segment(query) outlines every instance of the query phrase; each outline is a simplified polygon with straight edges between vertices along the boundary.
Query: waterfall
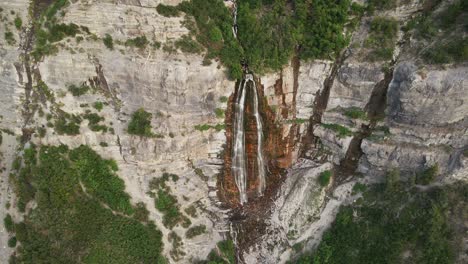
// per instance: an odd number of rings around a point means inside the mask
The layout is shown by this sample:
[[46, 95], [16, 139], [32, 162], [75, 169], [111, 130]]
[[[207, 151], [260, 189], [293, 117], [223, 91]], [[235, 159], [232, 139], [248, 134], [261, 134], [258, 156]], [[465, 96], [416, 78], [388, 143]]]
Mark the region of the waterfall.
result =
[[261, 196], [266, 188], [265, 167], [262, 148], [263, 142], [263, 127], [259, 110], [259, 98], [254, 79], [252, 74], [247, 74], [243, 81], [241, 82], [235, 102], [235, 114], [234, 123], [232, 163], [231, 169], [240, 195], [240, 203], [243, 204], [247, 202], [247, 180], [246, 161], [245, 138], [244, 115], [245, 117], [245, 99], [249, 82], [253, 83], [252, 87], [254, 95], [253, 102], [253, 109], [257, 127], [257, 154], [258, 176], [259, 181], [258, 190], [258, 194]]
[[244, 110], [245, 106], [246, 88], [247, 81], [243, 80], [240, 85], [240, 89], [238, 91], [235, 103], [235, 108], [234, 133], [234, 137], [232, 159], [232, 165], [231, 170], [233, 175], [240, 194], [240, 203], [243, 204], [247, 202], [247, 195], [246, 191], [247, 185], [246, 165], [245, 144], [245, 138], [244, 117], [245, 113]]
[[258, 192], [261, 197], [266, 187], [265, 172], [265, 168], [262, 148], [263, 142], [263, 127], [260, 114], [259, 113], [259, 99], [257, 90], [255, 82], [252, 75], [247, 75], [247, 79], [253, 82], [254, 98], [254, 115], [256, 120], [257, 128], [257, 155], [258, 175], [259, 181]]

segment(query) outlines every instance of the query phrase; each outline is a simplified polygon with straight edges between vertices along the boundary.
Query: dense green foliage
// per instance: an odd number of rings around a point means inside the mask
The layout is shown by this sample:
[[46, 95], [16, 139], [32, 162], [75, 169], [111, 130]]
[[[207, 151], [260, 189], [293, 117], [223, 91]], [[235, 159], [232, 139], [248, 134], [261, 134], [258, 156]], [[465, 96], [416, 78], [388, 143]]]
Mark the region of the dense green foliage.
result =
[[[26, 172], [27, 178], [16, 178], [15, 180], [32, 187], [35, 191], [27, 193], [36, 201], [37, 206], [25, 216], [24, 221], [15, 225], [17, 239], [22, 243], [13, 260], [18, 263], [161, 263], [162, 259], [160, 253], [162, 248], [161, 234], [151, 223], [143, 224], [130, 215], [135, 211], [129, 201], [129, 197], [124, 191], [124, 182], [114, 173], [117, 169], [115, 162], [103, 159], [88, 147], [84, 146], [71, 150], [63, 145], [57, 147], [42, 146], [37, 152], [34, 148], [25, 151], [23, 168], [20, 170]], [[14, 188], [19, 198], [25, 196], [28, 189]]]
[[427, 49], [422, 54], [424, 61], [430, 64], [442, 64], [456, 62], [464, 62], [468, 60], [468, 38], [464, 37], [460, 37], [449, 40], [444, 43], [436, 43], [434, 46]]
[[[306, 0], [251, 0], [237, 1], [238, 7], [237, 25], [238, 29], [238, 41], [235, 37], [232, 28], [233, 21], [232, 16], [221, 0], [191, 0], [180, 4], [176, 7], [158, 5], [158, 12], [166, 16], [177, 16], [181, 10], [194, 18], [196, 26], [189, 20], [184, 24], [191, 30], [191, 35], [195, 35], [197, 41], [207, 49], [205, 63], [217, 56], [228, 69], [230, 78], [237, 79], [242, 77], [241, 62], [246, 62], [252, 70], [258, 73], [262, 73], [269, 70], [277, 70], [289, 62], [292, 56], [299, 54], [302, 59], [327, 58], [332, 57], [347, 44], [347, 39], [343, 34], [344, 26], [347, 21], [350, 4], [350, 0], [337, 0], [333, 1], [323, 0], [310, 1]], [[199, 52], [189, 35], [181, 42], [189, 45], [188, 52]]]
[[327, 186], [329, 184], [331, 176], [332, 176], [332, 172], [330, 170], [326, 170], [326, 171], [321, 172], [317, 180], [318, 180], [319, 184], [323, 187]]
[[106, 125], [104, 125], [100, 124], [100, 122], [105, 120], [104, 117], [102, 117], [95, 113], [86, 113], [83, 117], [89, 121], [88, 123], [88, 127], [93, 131], [98, 131], [107, 132], [108, 128]]
[[224, 129], [225, 129], [225, 124], [217, 124], [215, 125], [204, 124], [200, 125], [196, 125], [194, 126], [195, 130], [202, 131], [200, 132], [206, 131], [210, 129], [215, 129], [216, 131], [220, 131]]
[[155, 135], [153, 134], [151, 124], [152, 114], [147, 112], [142, 108], [133, 113], [133, 114], [128, 126], [128, 133], [130, 134], [148, 137], [152, 137]]
[[[435, 264], [454, 263], [454, 236], [449, 221], [456, 215], [463, 218], [468, 209], [467, 200], [468, 186], [464, 184], [448, 187], [438, 187], [425, 191], [420, 191], [415, 188], [405, 189], [402, 185], [409, 185], [394, 178], [385, 184], [374, 186], [364, 193], [364, 197], [351, 205], [342, 207], [330, 229], [324, 235], [321, 243], [313, 254], [302, 257], [293, 263], [344, 263], [348, 264], [359, 263], [414, 263]], [[460, 216], [460, 210], [465, 211]]]
[[202, 47], [195, 41], [189, 36], [185, 35], [186, 36], [183, 36], [175, 42], [175, 47], [179, 49], [183, 52], [188, 53], [199, 53], [202, 51]]
[[398, 0], [368, 0], [367, 6], [367, 10], [371, 13], [375, 11], [376, 10], [385, 10], [393, 8], [397, 7], [396, 6], [396, 1]]
[[4, 219], [4, 226], [7, 232], [13, 232], [14, 230], [14, 223], [10, 214], [7, 214]]
[[172, 17], [180, 15], [178, 14], [180, 13], [178, 8], [174, 6], [170, 6], [161, 4], [157, 4], [159, 5], [156, 8], [157, 12], [161, 15], [167, 17]]

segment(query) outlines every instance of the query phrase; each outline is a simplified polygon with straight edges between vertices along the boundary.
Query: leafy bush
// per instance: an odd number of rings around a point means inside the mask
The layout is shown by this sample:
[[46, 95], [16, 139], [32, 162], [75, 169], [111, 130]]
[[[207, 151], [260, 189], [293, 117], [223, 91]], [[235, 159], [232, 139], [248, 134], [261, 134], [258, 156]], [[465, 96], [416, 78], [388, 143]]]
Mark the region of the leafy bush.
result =
[[10, 31], [6, 31], [4, 35], [5, 40], [9, 45], [13, 45], [17, 42], [16, 41], [12, 32]]
[[224, 96], [221, 96], [219, 99], [219, 100], [221, 103], [225, 103], [228, 102], [228, 97]]
[[8, 233], [9, 232], [13, 232], [14, 230], [14, 223], [12, 218], [10, 214], [7, 214], [4, 219], [4, 226]]
[[90, 87], [85, 84], [83, 84], [79, 86], [73, 84], [69, 86], [68, 89], [72, 94], [74, 96], [80, 96], [86, 94], [90, 89]]
[[16, 247], [17, 242], [17, 238], [14, 236], [10, 238], [7, 243], [10, 248], [12, 248]]
[[93, 131], [98, 131], [107, 132], [108, 129], [107, 126], [98, 124], [100, 123], [100, 122], [105, 120], [104, 118], [95, 113], [88, 113], [84, 115], [84, 118], [88, 120], [89, 121], [88, 124], [89, 128]]
[[193, 39], [189, 36], [185, 35], [174, 43], [176, 48], [180, 49], [182, 52], [189, 53], [200, 53], [202, 50], [202, 48], [196, 41], [192, 40]]
[[332, 177], [332, 172], [330, 170], [326, 170], [326, 171], [321, 172], [318, 178], [318, 180], [319, 184], [323, 187], [328, 186], [328, 185], [330, 181], [331, 175]]
[[98, 101], [94, 103], [93, 106], [94, 108], [100, 112], [103, 108], [104, 104], [101, 102]]
[[156, 8], [157, 12], [161, 15], [167, 17], [174, 17], [179, 16], [179, 12], [178, 7], [174, 6], [171, 6], [162, 4], [158, 4], [158, 5]]
[[140, 36], [130, 39], [128, 39], [125, 43], [126, 46], [131, 46], [136, 47], [141, 49], [146, 47], [149, 43], [148, 39], [143, 35], [144, 36]]
[[217, 118], [224, 118], [225, 112], [224, 110], [220, 108], [216, 108], [215, 110], [215, 114]]
[[14, 20], [14, 24], [17, 30], [20, 30], [22, 26], [22, 20], [21, 18], [17, 16]]
[[338, 138], [342, 138], [346, 137], [354, 135], [353, 134], [353, 132], [347, 128], [338, 124], [321, 124], [323, 128], [329, 129], [337, 133]]
[[190, 228], [186, 231], [186, 237], [190, 239], [196, 236], [198, 236], [206, 232], [206, 226], [204, 225], [198, 225]]
[[352, 107], [345, 109], [344, 114], [344, 115], [350, 118], [355, 119], [367, 120], [367, 113], [361, 109], [357, 107]]
[[69, 135], [77, 135], [81, 132], [79, 131], [80, 127], [81, 119], [79, 116], [65, 114], [63, 115], [62, 115], [55, 121], [54, 126], [55, 131], [60, 135], [66, 134]]
[[106, 47], [111, 50], [115, 49], [114, 48], [113, 40], [111, 35], [110, 34], [106, 34], [104, 38], [103, 37], [103, 42]]
[[215, 129], [216, 131], [220, 131], [226, 128], [224, 124], [208, 125], [210, 124], [203, 124], [201, 125], [196, 125], [194, 126], [195, 130], [202, 131], [206, 131], [210, 129]]
[[152, 137], [155, 135], [152, 131], [151, 123], [152, 115], [151, 113], [147, 112], [142, 108], [140, 108], [140, 109], [133, 113], [132, 117], [129, 123], [127, 131], [130, 134], [148, 137]]
[[425, 62], [431, 64], [440, 64], [453, 63], [455, 62], [460, 63], [468, 60], [468, 38], [464, 37], [465, 38], [458, 38], [452, 39], [445, 43], [437, 43], [432, 47], [423, 52], [422, 56]]
[[376, 10], [386, 10], [391, 9], [396, 7], [396, 0], [369, 0], [367, 4], [367, 8], [370, 13], [372, 13]]
[[398, 23], [395, 19], [391, 19], [382, 17], [376, 17], [371, 21], [370, 26], [369, 38], [365, 41], [365, 46], [372, 49], [367, 58], [368, 60], [372, 61], [387, 60], [391, 60], [392, 58], [398, 30]]
[[436, 165], [431, 166], [423, 171], [417, 175], [416, 182], [416, 183], [425, 185], [429, 184], [434, 181], [439, 172], [439, 169], [438, 164], [434, 164]]

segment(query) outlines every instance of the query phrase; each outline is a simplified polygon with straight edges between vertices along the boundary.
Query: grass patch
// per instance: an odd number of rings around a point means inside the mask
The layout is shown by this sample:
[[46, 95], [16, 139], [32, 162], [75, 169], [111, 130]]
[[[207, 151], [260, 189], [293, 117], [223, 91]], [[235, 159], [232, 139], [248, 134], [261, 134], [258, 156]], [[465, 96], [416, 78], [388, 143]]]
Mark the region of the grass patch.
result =
[[221, 96], [219, 99], [219, 100], [221, 103], [225, 103], [228, 102], [228, 97], [224, 96]]
[[[39, 150], [24, 156], [25, 164], [20, 173], [27, 173], [27, 178], [20, 179], [23, 185], [34, 186], [35, 192], [29, 193], [38, 205], [25, 216], [24, 221], [15, 225], [17, 239], [21, 243], [12, 259], [13, 263], [67, 263], [79, 260], [84, 263], [163, 263], [161, 234], [152, 223], [143, 224], [131, 216], [135, 210], [130, 203], [130, 197], [124, 191], [124, 182], [114, 173], [117, 169], [115, 162], [103, 159], [86, 145], [69, 151], [66, 145], [56, 146], [44, 146]], [[14, 188], [18, 198], [24, 196], [23, 189]], [[120, 213], [115, 214], [110, 209]]]
[[99, 101], [98, 101], [94, 103], [93, 106], [94, 108], [100, 112], [103, 108], [104, 107], [104, 103]]
[[6, 31], [4, 34], [4, 38], [8, 45], [14, 46], [12, 45], [16, 44], [16, 41], [12, 32], [10, 31]]
[[83, 117], [89, 121], [88, 123], [88, 127], [93, 131], [97, 132], [98, 131], [107, 132], [108, 130], [107, 126], [99, 124], [100, 122], [105, 120], [104, 118], [95, 113], [88, 113], [83, 116]]
[[7, 214], [4, 219], [4, 226], [7, 232], [10, 232], [8, 233], [14, 232], [15, 228], [14, 230], [14, 222], [10, 214]]
[[428, 48], [427, 50], [422, 53], [422, 57], [425, 62], [431, 64], [436, 64], [459, 63], [463, 62], [468, 60], [468, 39], [465, 37], [458, 37], [448, 41], [444, 43], [435, 43], [433, 47]]
[[129, 134], [137, 135], [141, 136], [150, 137], [156, 136], [155, 135], [152, 131], [151, 123], [152, 115], [151, 113], [147, 112], [142, 108], [140, 108], [140, 109], [133, 113], [130, 121], [128, 125], [128, 129], [127, 130]]
[[343, 138], [354, 135], [353, 134], [353, 132], [347, 128], [338, 124], [321, 124], [321, 126], [327, 129], [329, 129], [337, 133], [338, 138]]

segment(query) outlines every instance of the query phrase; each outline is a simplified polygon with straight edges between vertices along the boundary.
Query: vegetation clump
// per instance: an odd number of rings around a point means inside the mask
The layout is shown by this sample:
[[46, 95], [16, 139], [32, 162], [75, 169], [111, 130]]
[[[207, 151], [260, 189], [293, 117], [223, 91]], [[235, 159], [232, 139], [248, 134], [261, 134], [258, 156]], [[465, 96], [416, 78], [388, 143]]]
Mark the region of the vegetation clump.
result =
[[106, 47], [110, 50], [113, 50], [114, 49], [114, 45], [112, 37], [110, 34], [106, 34], [104, 38], [103, 37], [103, 42]]
[[367, 57], [368, 60], [373, 61], [391, 60], [393, 56], [393, 52], [397, 36], [398, 28], [398, 23], [395, 19], [380, 17], [376, 17], [371, 21], [370, 26], [369, 37], [365, 42], [365, 46], [371, 50]]
[[18, 15], [14, 20], [14, 24], [17, 30], [20, 30], [22, 26], [22, 20]]
[[367, 114], [366, 112], [361, 109], [357, 107], [351, 107], [344, 110], [344, 115], [352, 119], [357, 119], [366, 120], [368, 119]]
[[176, 6], [171, 6], [162, 4], [158, 4], [158, 5], [156, 8], [157, 12], [161, 15], [167, 17], [174, 17], [179, 16], [180, 13], [178, 7]]
[[16, 41], [12, 32], [10, 31], [6, 31], [4, 34], [5, 41], [6, 41], [8, 45], [13, 45], [17, 42]]
[[137, 135], [147, 137], [152, 137], [155, 135], [152, 131], [151, 123], [152, 115], [151, 113], [147, 112], [142, 108], [139, 109], [132, 114], [132, 117], [128, 125], [128, 129], [127, 130], [129, 134]]
[[309, 263], [440, 263], [454, 263], [457, 249], [455, 246], [461, 238], [455, 233], [451, 221], [455, 218], [461, 219], [463, 217], [458, 214], [460, 208], [466, 208], [466, 193], [468, 189], [466, 184], [459, 184], [451, 186], [436, 187], [423, 191], [419, 191], [413, 188], [405, 188], [408, 184], [400, 184], [398, 181], [373, 186], [367, 190], [363, 190], [363, 198], [358, 199], [355, 203], [341, 207], [331, 228], [326, 231], [321, 242], [316, 250], [299, 258], [294, 263], [304, 264]]
[[90, 89], [89, 85], [83, 84], [79, 86], [73, 84], [69, 86], [68, 85], [68, 89], [72, 94], [74, 96], [81, 96], [87, 93]]
[[66, 134], [69, 135], [76, 135], [80, 134], [80, 125], [82, 121], [81, 117], [76, 115], [71, 115], [67, 113], [62, 113], [58, 118], [53, 125], [56, 132], [60, 135]]
[[329, 129], [337, 133], [338, 138], [342, 138], [346, 137], [354, 135], [353, 134], [353, 132], [347, 128], [338, 124], [321, 124], [323, 128]]
[[204, 233], [206, 233], [206, 226], [204, 225], [196, 225], [198, 226], [193, 226], [186, 231], [186, 237], [190, 239], [196, 236], [198, 236]]
[[[130, 196], [124, 192], [124, 182], [116, 175], [117, 167], [114, 161], [103, 159], [86, 145], [71, 150], [65, 145], [58, 146], [43, 146], [39, 148], [25, 149], [24, 164], [19, 173], [22, 177], [14, 178], [15, 192], [19, 200], [28, 195], [29, 200], [35, 200], [36, 206], [25, 215], [23, 222], [15, 223], [16, 237], [21, 244], [12, 258], [13, 263], [63, 263], [81, 259], [83, 263], [163, 263], [161, 234], [152, 223], [144, 224], [134, 217], [135, 208], [130, 204]], [[29, 186], [33, 189], [17, 188], [20, 186]]]
[[328, 186], [329, 183], [332, 175], [332, 172], [329, 170], [327, 170], [320, 173], [318, 179], [318, 183], [323, 187]]
[[136, 47], [142, 49], [146, 47], [149, 43], [148, 39], [143, 35], [144, 36], [140, 36], [130, 39], [128, 39], [125, 43], [126, 46]]
[[438, 174], [439, 173], [439, 169], [438, 164], [435, 164], [426, 169], [425, 169], [417, 175], [416, 179], [416, 183], [424, 185], [428, 185], [428, 184], [432, 183]]

